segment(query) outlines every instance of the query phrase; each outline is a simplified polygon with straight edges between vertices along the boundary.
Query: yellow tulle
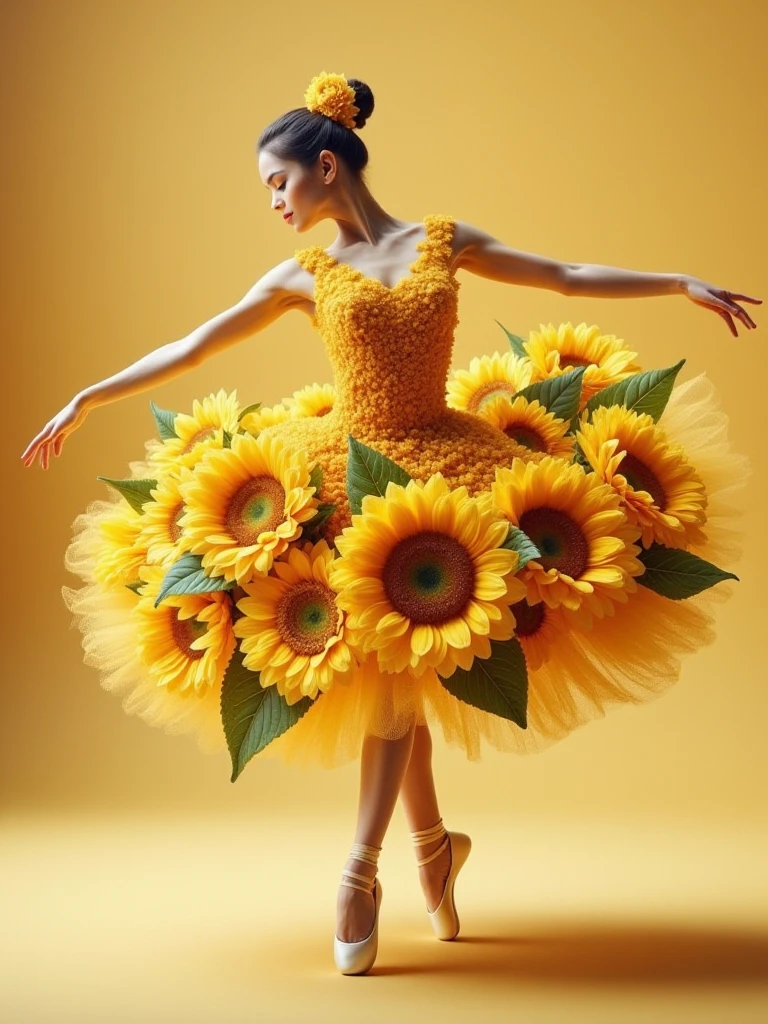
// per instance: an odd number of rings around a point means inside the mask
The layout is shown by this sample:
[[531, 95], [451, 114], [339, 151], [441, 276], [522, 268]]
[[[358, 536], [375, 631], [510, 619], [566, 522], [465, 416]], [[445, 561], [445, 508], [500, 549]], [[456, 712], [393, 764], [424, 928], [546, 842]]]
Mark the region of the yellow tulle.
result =
[[93, 566], [101, 548], [100, 522], [114, 512], [112, 502], [96, 501], [75, 520], [73, 539], [67, 551], [65, 566], [86, 582], [79, 589], [64, 587], [62, 593], [66, 604], [74, 616], [73, 623], [81, 631], [85, 664], [98, 670], [101, 684], [105, 689], [122, 697], [122, 707], [126, 713], [138, 715], [150, 725], [162, 728], [169, 734], [188, 734], [194, 736], [201, 750], [207, 753], [221, 750], [225, 745], [219, 710], [221, 686], [209, 688], [200, 698], [194, 692], [182, 694], [157, 685], [148, 674], [137, 653], [137, 624], [134, 611], [140, 598], [130, 590], [121, 586], [106, 587], [96, 582], [93, 575]]

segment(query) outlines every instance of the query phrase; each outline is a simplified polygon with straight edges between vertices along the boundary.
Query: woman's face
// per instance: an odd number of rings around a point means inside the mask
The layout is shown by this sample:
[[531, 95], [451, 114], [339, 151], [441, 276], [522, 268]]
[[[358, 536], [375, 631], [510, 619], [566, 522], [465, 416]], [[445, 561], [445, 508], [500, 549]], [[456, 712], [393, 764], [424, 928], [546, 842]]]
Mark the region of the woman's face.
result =
[[259, 173], [263, 184], [270, 192], [272, 209], [277, 210], [281, 216], [286, 217], [286, 222], [299, 231], [306, 231], [321, 219], [322, 204], [327, 199], [328, 191], [325, 181], [322, 154], [315, 169], [304, 167], [297, 162], [276, 156], [265, 148], [258, 153]]

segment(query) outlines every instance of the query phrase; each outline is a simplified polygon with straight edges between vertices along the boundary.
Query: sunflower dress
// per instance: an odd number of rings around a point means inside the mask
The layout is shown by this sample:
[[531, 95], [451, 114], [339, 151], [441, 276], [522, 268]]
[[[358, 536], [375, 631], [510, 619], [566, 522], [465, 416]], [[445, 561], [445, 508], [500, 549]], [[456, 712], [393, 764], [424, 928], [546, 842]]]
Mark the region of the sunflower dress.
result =
[[416, 261], [392, 288], [313, 246], [296, 251], [295, 259], [315, 277], [314, 326], [324, 339], [334, 384], [307, 386], [275, 406], [241, 406], [235, 393], [219, 392], [194, 403], [191, 415], [153, 408], [158, 434], [124, 479], [103, 478], [111, 492], [78, 517], [65, 563], [84, 583], [62, 593], [82, 634], [86, 663], [98, 669], [103, 687], [122, 696], [124, 710], [170, 732], [191, 734], [205, 752], [229, 749], [233, 781], [253, 757], [276, 756], [298, 765], [333, 767], [358, 757], [366, 733], [396, 739], [415, 721], [429, 725], [475, 760], [485, 745], [519, 754], [539, 751], [615, 706], [652, 700], [678, 679], [682, 657], [714, 639], [713, 603], [728, 595], [739, 548], [737, 517], [747, 461], [730, 450], [726, 417], [706, 376], [676, 385], [679, 367], [643, 371], [625, 342], [585, 325], [542, 328], [526, 341], [506, 331], [510, 350], [473, 359], [469, 369], [450, 372], [460, 284], [452, 273], [453, 216], [426, 215]]

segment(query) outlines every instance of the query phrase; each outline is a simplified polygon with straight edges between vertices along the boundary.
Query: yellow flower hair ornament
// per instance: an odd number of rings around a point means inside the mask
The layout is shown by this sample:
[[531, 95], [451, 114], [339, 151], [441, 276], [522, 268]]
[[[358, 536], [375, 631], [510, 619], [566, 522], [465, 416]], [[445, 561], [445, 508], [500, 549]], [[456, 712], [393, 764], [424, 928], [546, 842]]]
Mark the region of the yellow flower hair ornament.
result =
[[312, 79], [305, 93], [305, 104], [310, 111], [322, 114], [335, 120], [350, 129], [356, 129], [355, 116], [359, 113], [359, 109], [355, 104], [355, 91], [343, 74], [334, 74], [323, 71]]

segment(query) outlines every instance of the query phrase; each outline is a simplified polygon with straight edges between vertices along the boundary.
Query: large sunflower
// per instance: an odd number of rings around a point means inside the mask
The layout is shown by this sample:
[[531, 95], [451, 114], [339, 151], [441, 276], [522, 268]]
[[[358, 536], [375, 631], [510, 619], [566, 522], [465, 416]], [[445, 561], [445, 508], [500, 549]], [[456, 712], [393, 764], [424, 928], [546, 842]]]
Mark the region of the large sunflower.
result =
[[669, 444], [664, 430], [657, 426], [650, 415], [638, 414], [621, 406], [600, 407], [592, 414], [592, 422], [582, 424], [577, 436], [580, 447], [598, 477], [614, 488], [620, 496], [628, 520], [642, 528], [642, 545], [647, 548], [655, 540], [666, 546], [681, 548], [702, 540], [701, 527], [706, 521], [707, 496], [703, 482], [689, 463], [682, 448]]
[[333, 409], [336, 399], [336, 391], [334, 386], [328, 383], [321, 385], [314, 383], [294, 392], [291, 398], [284, 399], [284, 403], [289, 407], [291, 418], [296, 419], [325, 416]]
[[132, 508], [125, 500], [121, 499], [113, 503], [112, 508], [107, 510], [99, 525], [99, 545], [94, 557], [93, 568], [95, 579], [102, 584], [122, 587], [139, 582], [139, 570], [147, 561], [147, 549], [141, 534], [143, 522], [143, 516]]
[[199, 595], [176, 595], [164, 598], [157, 608], [155, 603], [164, 575], [162, 566], [148, 566], [141, 572], [146, 584], [141, 590], [141, 598], [135, 608], [139, 623], [137, 639], [138, 652], [147, 670], [160, 687], [203, 698], [210, 689], [219, 688], [236, 643], [232, 627], [232, 601], [228, 593], [223, 591]]
[[317, 504], [304, 450], [290, 448], [276, 436], [242, 434], [233, 436], [230, 449], [210, 450], [197, 466], [193, 478], [180, 486], [186, 510], [179, 523], [189, 541], [189, 551], [203, 556], [202, 565], [209, 575], [224, 576], [227, 580], [248, 581], [255, 575], [266, 575], [277, 557], [301, 534], [303, 524], [316, 514]]
[[202, 400], [194, 399], [192, 414], [179, 413], [175, 416], [174, 426], [177, 436], [149, 446], [148, 460], [154, 475], [175, 474], [180, 466], [193, 467], [209, 448], [221, 448], [223, 443], [223, 431], [233, 434], [238, 428], [239, 406], [235, 390], [228, 395], [222, 388], [218, 393], [209, 395]]
[[325, 541], [293, 545], [284, 557], [275, 561], [270, 575], [243, 585], [247, 595], [238, 602], [238, 608], [245, 614], [234, 624], [235, 635], [240, 639], [246, 668], [260, 672], [261, 686], [276, 685], [278, 691], [291, 705], [305, 695], [314, 699], [321, 692], [326, 692], [336, 680], [346, 678], [357, 664], [344, 623], [344, 612], [336, 605], [334, 589], [329, 585], [328, 570], [335, 554]]
[[469, 370], [456, 369], [447, 382], [447, 405], [452, 408], [477, 414], [492, 400], [501, 396], [510, 398], [532, 381], [532, 367], [529, 360], [519, 358], [511, 350], [504, 353], [495, 352], [490, 356], [475, 357], [471, 360]]
[[527, 563], [520, 575], [527, 585], [527, 598], [531, 605], [543, 600], [549, 607], [563, 606], [574, 611], [581, 608], [600, 617], [613, 612], [613, 601], [626, 601], [628, 593], [637, 589], [634, 577], [642, 573], [643, 567], [636, 557], [640, 550], [634, 543], [640, 531], [629, 524], [614, 490], [577, 464], [569, 465], [560, 460], [546, 457], [536, 464], [515, 460], [511, 469], [497, 468], [491, 491], [495, 507], [528, 535], [541, 553], [541, 558]]
[[534, 451], [569, 460], [573, 457], [574, 444], [573, 437], [567, 434], [570, 425], [567, 421], [557, 418], [536, 400], [528, 401], [524, 396], [518, 396], [511, 401], [507, 398], [501, 397], [492, 400], [482, 407], [479, 415], [495, 426], [516, 442]]
[[547, 326], [541, 324], [539, 332], [531, 331], [524, 347], [530, 357], [535, 381], [552, 378], [579, 367], [585, 367], [582, 383], [582, 404], [586, 403], [594, 394], [606, 387], [640, 370], [640, 366], [634, 362], [637, 353], [629, 349], [625, 342], [614, 335], [604, 335], [596, 325], [588, 326], [583, 322], [575, 327], [568, 321], [556, 327], [551, 323]]
[[252, 434], [258, 434], [261, 430], [285, 421], [290, 418], [290, 411], [287, 405], [279, 403], [277, 405], [269, 407], [262, 406], [247, 413], [243, 416], [240, 422], [241, 429]]
[[514, 633], [514, 618], [508, 606], [525, 595], [525, 588], [513, 575], [518, 563], [517, 553], [499, 547], [508, 533], [507, 523], [494, 514], [490, 501], [470, 498], [464, 485], [451, 491], [439, 472], [424, 483], [412, 479], [405, 487], [389, 482], [384, 497], [365, 495], [361, 512], [335, 541], [341, 556], [330, 564], [330, 584], [338, 590], [337, 603], [348, 612], [348, 623], [364, 651], [375, 651], [380, 670], [419, 676], [432, 667], [443, 677], [449, 677], [458, 665], [468, 669], [475, 657], [490, 657], [490, 639], [508, 640]]
[[162, 478], [155, 489], [151, 492], [154, 500], [145, 504], [142, 519], [141, 539], [147, 550], [147, 562], [151, 564], [161, 564], [167, 567], [180, 557], [187, 548], [179, 521], [185, 510], [184, 502], [181, 493], [181, 484], [193, 479], [193, 471], [181, 465], [178, 477], [174, 475]]

